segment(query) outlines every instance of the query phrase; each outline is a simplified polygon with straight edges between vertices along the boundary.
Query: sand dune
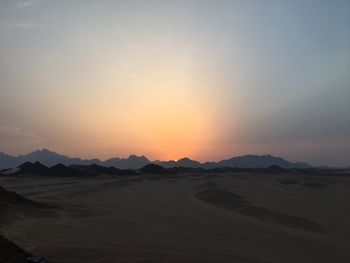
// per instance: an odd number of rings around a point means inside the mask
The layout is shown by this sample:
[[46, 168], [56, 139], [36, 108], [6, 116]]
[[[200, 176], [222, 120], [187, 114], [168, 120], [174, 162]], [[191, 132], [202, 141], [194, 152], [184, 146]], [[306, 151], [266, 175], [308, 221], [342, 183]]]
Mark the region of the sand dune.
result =
[[273, 224], [277, 224], [306, 231], [314, 232], [322, 234], [328, 233], [319, 225], [315, 222], [311, 220], [302, 217], [290, 215], [285, 214], [270, 210], [263, 207], [256, 206], [245, 199], [241, 196], [217, 187], [211, 187], [195, 194], [200, 200], [237, 213], [259, 219], [265, 222]]
[[54, 216], [54, 210], [56, 207], [42, 203], [33, 201], [20, 195], [15, 192], [11, 192], [4, 189], [4, 188], [0, 187], [0, 224], [7, 224], [18, 218], [25, 216], [33, 216], [37, 217]]
[[[55, 210], [54, 214], [44, 217], [28, 215], [18, 218], [14, 222], [2, 226], [2, 230], [6, 231], [7, 237], [32, 253], [48, 257], [53, 262], [109, 262], [280, 262], [349, 262], [350, 233], [347, 226], [350, 219], [349, 203], [350, 199], [350, 178], [345, 177], [290, 175], [250, 175], [234, 173], [218, 174], [166, 174], [151, 174], [125, 177], [105, 176], [86, 178], [68, 177], [62, 178], [56, 177], [52, 178], [31, 176], [13, 178], [9, 177], [0, 177], [0, 184], [8, 189], [15, 191], [39, 203], [43, 202], [62, 208]], [[328, 187], [309, 187], [307, 183], [326, 185]], [[284, 180], [294, 181], [289, 183]]]
[[32, 255], [20, 248], [16, 245], [2, 236], [0, 234], [0, 262], [3, 263], [23, 263], [27, 262], [27, 258]]
[[53, 210], [59, 208], [37, 202], [35, 202], [22, 196], [17, 194], [18, 193], [8, 191], [1, 187], [0, 188], [0, 257], [0, 263], [28, 263], [33, 261], [28, 260], [32, 255], [4, 237], [2, 232], [6, 232], [6, 226], [15, 221], [20, 219], [25, 220], [29, 217], [40, 217], [55, 216]]

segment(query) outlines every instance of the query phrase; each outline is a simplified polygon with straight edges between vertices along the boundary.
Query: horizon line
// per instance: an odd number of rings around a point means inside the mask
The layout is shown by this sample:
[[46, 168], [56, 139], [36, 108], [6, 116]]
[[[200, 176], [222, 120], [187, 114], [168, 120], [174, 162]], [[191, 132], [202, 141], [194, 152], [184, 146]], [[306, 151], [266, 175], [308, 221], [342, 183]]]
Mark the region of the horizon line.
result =
[[[85, 158], [74, 156], [56, 151], [43, 147], [35, 150], [29, 151], [30, 152], [14, 155], [4, 152], [0, 152], [13, 157], [18, 157], [27, 155], [35, 152], [42, 151], [46, 151], [57, 154], [67, 156], [65, 157], [72, 158], [77, 158], [83, 160], [96, 160], [104, 162], [105, 161], [116, 158], [122, 159], [126, 159], [132, 156], [140, 157], [144, 157], [149, 161], [153, 163], [158, 161], [163, 162], [167, 162], [174, 161], [176, 162], [183, 159], [189, 159], [193, 161], [196, 161], [202, 164], [213, 162], [217, 162], [230, 159], [239, 157], [252, 156], [269, 156], [277, 158], [281, 158], [287, 161], [289, 161], [288, 158], [282, 156], [278, 156], [270, 154], [247, 153], [245, 154], [228, 156], [221, 159], [213, 160], [199, 161], [190, 157], [186, 156], [176, 159], [161, 160], [159, 159], [152, 160], [147, 157], [147, 156], [143, 154], [139, 155], [135, 154], [129, 154], [126, 156], [113, 156], [105, 159], [101, 159], [97, 157], [91, 158]], [[297, 163], [303, 163], [310, 164], [304, 161], [291, 161], [289, 162]], [[315, 165], [318, 166], [329, 166], [327, 165]]]

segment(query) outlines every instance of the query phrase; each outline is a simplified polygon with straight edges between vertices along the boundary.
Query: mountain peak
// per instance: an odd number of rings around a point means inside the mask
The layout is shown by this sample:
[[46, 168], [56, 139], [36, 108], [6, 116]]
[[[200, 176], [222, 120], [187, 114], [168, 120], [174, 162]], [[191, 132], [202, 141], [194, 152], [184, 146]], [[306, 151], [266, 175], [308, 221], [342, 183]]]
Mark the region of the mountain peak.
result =
[[113, 158], [109, 159], [102, 163], [106, 166], [111, 166], [123, 169], [137, 169], [141, 168], [146, 165], [150, 163], [150, 161], [144, 156], [131, 155], [126, 158]]
[[154, 163], [156, 163], [163, 166], [167, 168], [178, 167], [185, 167], [196, 168], [201, 166], [201, 163], [197, 161], [191, 160], [190, 158], [186, 157], [180, 159], [175, 161], [176, 160], [168, 161], [158, 161]]
[[33, 163], [37, 161], [46, 166], [50, 167], [60, 163], [67, 166], [72, 164], [77, 165], [85, 165], [96, 164], [108, 167], [114, 167], [122, 169], [139, 169], [150, 163], [158, 164], [166, 168], [177, 167], [202, 168], [211, 169], [209, 168], [226, 167], [255, 168], [266, 168], [275, 165], [285, 168], [309, 168], [310, 166], [304, 163], [298, 163], [290, 162], [280, 157], [276, 157], [269, 154], [265, 155], [250, 155], [238, 156], [216, 162], [211, 162], [201, 163], [195, 160], [185, 157], [178, 160], [166, 161], [158, 161], [150, 162], [146, 156], [131, 155], [126, 158], [112, 158], [102, 162], [98, 159], [86, 160], [78, 158], [72, 158], [49, 150], [45, 148], [31, 152], [27, 155], [11, 156], [4, 153], [0, 155], [0, 168], [13, 168], [26, 162], [30, 162]]
[[26, 156], [40, 156], [38, 155], [44, 156], [55, 155], [59, 156], [60, 154], [57, 153], [49, 150], [45, 148], [41, 149], [39, 149], [27, 154]]
[[33, 162], [26, 162], [22, 164], [17, 167], [20, 168], [20, 172], [26, 174], [32, 174], [30, 173], [36, 174], [40, 174], [46, 172], [48, 168], [44, 165], [39, 162], [31, 163]]
[[129, 159], [135, 159], [144, 160], [149, 162], [148, 158], [146, 158], [143, 154], [142, 156], [134, 155], [129, 155], [129, 157], [127, 159], [131, 160]]
[[183, 157], [183, 158], [177, 160], [177, 162], [182, 161], [194, 161], [192, 160], [191, 159], [187, 157]]
[[140, 171], [142, 171], [144, 173], [156, 174], [160, 174], [169, 173], [169, 171], [165, 168], [162, 166], [152, 163], [150, 163], [141, 168]]

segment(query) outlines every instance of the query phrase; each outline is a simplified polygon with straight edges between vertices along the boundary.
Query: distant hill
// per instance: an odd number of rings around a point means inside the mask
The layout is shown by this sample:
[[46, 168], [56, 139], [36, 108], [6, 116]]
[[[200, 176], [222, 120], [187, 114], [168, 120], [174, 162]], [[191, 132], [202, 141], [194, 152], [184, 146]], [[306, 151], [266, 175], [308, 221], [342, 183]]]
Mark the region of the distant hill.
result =
[[148, 164], [140, 169], [140, 171], [147, 174], [147, 173], [154, 174], [164, 174], [171, 173], [170, 171], [163, 167], [159, 165], [153, 164]]
[[[72, 165], [90, 165], [94, 164], [105, 167], [113, 167], [121, 169], [139, 169], [152, 162], [144, 156], [131, 155], [127, 158], [112, 158], [105, 161], [102, 161], [98, 159], [83, 159], [70, 157], [50, 151], [46, 149], [42, 149], [33, 152], [26, 155], [12, 156], [4, 153], [0, 153], [0, 168], [14, 168], [26, 162], [39, 162], [44, 165], [50, 167], [58, 164], [62, 164], [67, 166]], [[282, 158], [269, 155], [245, 155], [215, 162], [200, 163], [200, 162], [187, 158], [183, 158], [178, 160], [166, 161], [156, 161], [153, 163], [168, 168], [180, 167], [193, 168], [200, 168], [209, 169], [225, 167], [250, 168], [267, 168], [274, 165], [285, 169], [296, 168], [310, 168], [311, 166], [305, 163], [297, 162], [290, 162]]]
[[293, 168], [310, 168], [311, 166], [305, 163], [297, 162], [289, 162], [282, 158], [269, 155], [246, 155], [244, 156], [234, 157], [230, 159], [213, 162], [202, 163], [186, 158], [180, 159], [176, 161], [155, 161], [155, 163], [164, 167], [169, 168], [179, 167], [196, 168], [202, 168], [209, 169], [225, 167], [238, 168], [267, 168], [273, 166], [278, 166], [282, 168], [288, 169]]
[[124, 159], [122, 158], [114, 158], [107, 160], [104, 162], [102, 162], [102, 165], [110, 167], [110, 166], [115, 167], [122, 169], [138, 169], [143, 167], [146, 165], [151, 163], [145, 156], [141, 156], [131, 155], [129, 157]]
[[[95, 166], [90, 169], [84, 169], [80, 167], [90, 167], [92, 166], [78, 166], [76, 165], [66, 166], [60, 163], [50, 167], [48, 167], [38, 162], [33, 163], [29, 162], [26, 162], [13, 169], [2, 172], [3, 175], [33, 175], [58, 176], [95, 176], [99, 174], [94, 171]], [[108, 168], [96, 165], [97, 166], [102, 168], [109, 169]], [[117, 168], [112, 168], [115, 169]]]
[[69, 165], [88, 165], [95, 164], [103, 166], [110, 167], [110, 166], [122, 169], [138, 169], [150, 163], [151, 163], [146, 157], [142, 156], [131, 155], [127, 158], [114, 158], [104, 161], [97, 159], [86, 159], [74, 158], [70, 157], [50, 151], [46, 149], [41, 149], [43, 150], [38, 150], [25, 155], [13, 156], [4, 153], [0, 153], [0, 168], [4, 169], [7, 168], [13, 168], [18, 166], [26, 162], [39, 162], [46, 166], [53, 166], [58, 164]]
[[81, 177], [103, 175], [134, 175], [138, 174], [137, 170], [127, 169], [120, 169], [113, 167], [109, 167], [101, 166], [96, 164], [86, 165], [72, 165], [66, 166], [61, 163], [50, 167], [45, 166], [39, 162], [31, 163], [33, 162], [26, 162], [15, 168], [6, 169], [1, 171], [0, 170], [0, 174], [7, 176], [16, 175], [32, 175], [55, 176], [68, 176]]
[[0, 152], [0, 168], [13, 168], [17, 166], [22, 163], [19, 159], [19, 157], [15, 157], [4, 153]]
[[14, 173], [18, 173], [20, 172], [23, 174], [43, 174], [48, 172], [49, 168], [39, 162], [32, 163], [30, 162], [26, 162], [17, 167], [20, 169], [16, 169]]
[[51, 166], [55, 165], [59, 163], [66, 165], [69, 165], [73, 163], [80, 163], [84, 161], [79, 158], [71, 158], [64, 155], [53, 152], [46, 149], [41, 149], [43, 150], [38, 150], [22, 156], [19, 156], [19, 158], [25, 159], [26, 162], [39, 162], [47, 166]]
[[305, 163], [299, 162], [290, 162], [282, 158], [269, 155], [246, 155], [244, 156], [234, 157], [230, 159], [224, 160], [217, 162], [207, 163], [203, 164], [203, 168], [209, 169], [207, 168], [227, 167], [250, 168], [267, 168], [273, 166], [277, 166], [288, 169], [293, 168], [310, 168], [311, 166]]
[[180, 167], [197, 168], [201, 167], [202, 165], [200, 162], [192, 160], [188, 158], [183, 158], [176, 161], [173, 160], [169, 161], [155, 161], [154, 163], [162, 166], [166, 168]]

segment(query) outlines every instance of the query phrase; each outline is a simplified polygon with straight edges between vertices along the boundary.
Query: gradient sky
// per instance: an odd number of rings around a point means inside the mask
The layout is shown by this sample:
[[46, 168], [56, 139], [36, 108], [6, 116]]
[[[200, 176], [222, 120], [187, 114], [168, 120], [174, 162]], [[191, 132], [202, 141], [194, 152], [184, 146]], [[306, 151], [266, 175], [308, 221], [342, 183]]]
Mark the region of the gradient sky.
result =
[[152, 159], [176, 159], [186, 156], [203, 161], [220, 159], [245, 154], [271, 154], [281, 156], [293, 161], [301, 160], [313, 164], [350, 165], [350, 1], [308, 0], [233, 0], [229, 1], [219, 0], [174, 0], [170, 1], [134, 0], [117, 1], [107, 0], [30, 0], [26, 1], [0, 0], [0, 150], [12, 154], [24, 153], [43, 147], [73, 156], [105, 158], [133, 154], [143, 154]]

